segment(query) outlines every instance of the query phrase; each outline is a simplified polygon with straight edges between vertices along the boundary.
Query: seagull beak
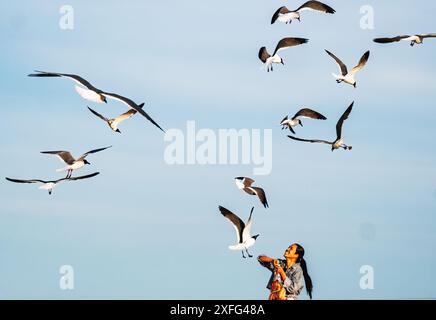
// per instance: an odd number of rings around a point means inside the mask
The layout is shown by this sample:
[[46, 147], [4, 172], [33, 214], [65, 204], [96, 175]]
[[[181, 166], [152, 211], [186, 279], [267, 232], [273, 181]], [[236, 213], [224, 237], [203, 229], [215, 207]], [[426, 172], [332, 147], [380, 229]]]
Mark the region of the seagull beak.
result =
[[117, 133], [121, 133], [121, 132], [118, 128], [116, 131]]
[[282, 60], [281, 59], [281, 64], [284, 65], [284, 61]]
[[355, 83], [353, 84], [354, 88], [357, 88], [357, 83]]
[[299, 122], [300, 126], [303, 127], [303, 126], [302, 122]]

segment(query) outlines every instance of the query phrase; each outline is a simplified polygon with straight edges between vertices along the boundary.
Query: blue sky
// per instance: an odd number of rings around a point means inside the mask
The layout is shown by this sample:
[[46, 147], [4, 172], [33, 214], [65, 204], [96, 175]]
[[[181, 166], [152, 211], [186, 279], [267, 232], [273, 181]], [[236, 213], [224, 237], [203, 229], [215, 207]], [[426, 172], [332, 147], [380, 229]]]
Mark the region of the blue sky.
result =
[[[305, 247], [309, 271], [314, 283], [314, 299], [358, 299], [435, 298], [436, 234], [435, 106], [436, 40], [428, 39], [424, 45], [411, 48], [407, 43], [380, 45], [371, 42], [374, 37], [436, 32], [433, 14], [436, 4], [429, 1], [325, 1], [336, 9], [336, 15], [306, 12], [299, 23], [270, 25], [270, 17], [279, 6], [298, 7], [301, 2], [265, 1], [189, 1], [119, 2], [111, 1], [70, 1], [74, 11], [74, 30], [59, 29], [61, 0], [43, 4], [27, 1], [0, 4], [0, 34], [2, 38], [0, 92], [2, 97], [1, 140], [2, 176], [21, 178], [58, 178], [55, 169], [63, 165], [57, 160], [38, 152], [49, 149], [67, 149], [76, 155], [94, 148], [113, 145], [112, 149], [90, 156], [91, 165], [79, 173], [102, 172], [92, 180], [62, 185], [51, 196], [33, 186], [0, 182], [0, 299], [266, 299], [269, 273], [254, 260], [243, 260], [239, 253], [227, 249], [235, 240], [233, 228], [217, 211], [221, 204], [246, 219], [251, 206], [255, 205], [253, 232], [261, 234], [251, 253], [281, 257], [287, 245], [297, 241]], [[145, 103], [147, 112], [165, 129], [178, 128], [185, 130], [187, 120], [195, 120], [198, 128], [273, 129], [273, 168], [270, 175], [253, 177], [267, 194], [271, 209], [264, 210], [255, 199], [236, 189], [233, 177], [251, 175], [252, 165], [167, 165], [163, 157], [166, 143], [161, 132], [139, 116], [122, 124], [122, 135], [115, 134], [86, 110], [87, 104], [112, 117], [126, 110], [124, 106], [112, 101], [102, 107], [78, 97], [70, 81], [63, 79], [36, 79], [25, 76], [36, 69], [79, 74], [106, 91], [115, 92]], [[313, 107], [328, 117], [326, 122], [307, 121], [297, 132], [300, 137], [334, 138], [334, 124], [352, 100], [356, 104], [344, 127], [347, 142], [355, 148], [350, 152], [331, 152], [327, 146], [297, 143], [289, 140], [277, 124], [287, 114], [291, 115], [303, 106]], [[257, 57], [258, 48], [265, 45], [271, 51], [285, 35], [310, 38], [309, 44], [283, 52], [284, 65], [267, 74]], [[334, 61], [325, 54], [324, 48], [335, 53], [352, 67], [366, 50], [371, 50], [370, 62], [358, 76], [358, 88], [336, 84], [330, 73], [338, 71]], [[59, 267], [68, 264], [75, 268], [75, 290], [66, 291], [59, 289]], [[360, 29], [360, 6], [370, 4], [375, 10], [375, 29]], [[375, 271], [374, 290], [360, 290], [360, 266], [371, 265]]]

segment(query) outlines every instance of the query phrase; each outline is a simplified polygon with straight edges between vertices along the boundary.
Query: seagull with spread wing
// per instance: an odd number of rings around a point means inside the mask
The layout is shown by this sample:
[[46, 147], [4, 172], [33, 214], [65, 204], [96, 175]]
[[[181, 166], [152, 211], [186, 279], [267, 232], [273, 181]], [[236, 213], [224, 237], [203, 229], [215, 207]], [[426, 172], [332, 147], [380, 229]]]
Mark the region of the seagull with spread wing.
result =
[[286, 128], [287, 127], [294, 135], [295, 133], [293, 127], [300, 125], [302, 128], [303, 126], [301, 119], [302, 118], [307, 118], [319, 120], [326, 120], [327, 118], [318, 112], [308, 108], [304, 108], [300, 110], [290, 119], [287, 115], [281, 122], [280, 125], [282, 125], [282, 130]]
[[134, 109], [130, 109], [117, 117], [111, 119], [107, 118], [96, 111], [92, 109], [88, 106], [89, 111], [107, 123], [108, 125], [114, 132], [121, 133], [121, 132], [118, 128], [118, 126], [121, 122], [126, 120], [130, 118], [138, 112]]
[[308, 42], [310, 40], [303, 38], [298, 38], [288, 37], [283, 39], [279, 41], [276, 47], [272, 56], [267, 51], [266, 47], [261, 47], [258, 54], [259, 58], [263, 63], [268, 72], [273, 70], [273, 63], [280, 64], [284, 64], [283, 60], [278, 54], [279, 51], [295, 46], [297, 46]]
[[327, 50], [325, 50], [336, 62], [338, 64], [341, 75], [331, 74], [336, 78], [336, 82], [339, 83], [344, 82], [348, 84], [353, 85], [356, 89], [357, 83], [355, 79], [355, 75], [360, 71], [361, 71], [366, 64], [369, 58], [370, 52], [370, 51], [365, 52], [363, 56], [361, 58], [357, 66], [355, 66], [349, 73], [347, 67], [338, 57], [337, 57], [332, 53]]
[[68, 165], [64, 168], [55, 170], [58, 172], [67, 171], [67, 175], [66, 178], [70, 178], [73, 171], [81, 168], [86, 165], [91, 165], [85, 158], [90, 154], [96, 153], [107, 149], [112, 146], [106, 147], [92, 150], [85, 153], [76, 159], [72, 156], [70, 152], [66, 151], [42, 151], [41, 154], [48, 154], [55, 155], [63, 162]]
[[237, 237], [237, 244], [227, 247], [231, 250], [240, 250], [242, 253], [242, 257], [245, 258], [244, 251], [245, 250], [249, 257], [253, 256], [248, 252], [248, 248], [252, 247], [254, 245], [259, 234], [252, 236], [251, 237], [252, 215], [254, 207], [252, 207], [249, 218], [246, 224], [242, 221], [239, 217], [229, 210], [219, 205], [219, 209], [222, 215], [229, 220], [232, 224], [236, 231]]
[[294, 11], [289, 10], [285, 5], [276, 10], [271, 20], [271, 24], [273, 24], [277, 21], [287, 24], [292, 22], [292, 20], [296, 20], [300, 21], [301, 12], [308, 11], [317, 11], [325, 13], [334, 14], [336, 11], [331, 7], [321, 2], [317, 1], [308, 1], [302, 5]]
[[235, 177], [235, 182], [238, 188], [242, 190], [251, 195], [256, 195], [259, 199], [262, 204], [265, 208], [268, 208], [269, 206], [265, 193], [263, 189], [259, 187], [254, 187], [251, 185], [255, 182], [253, 179], [246, 177]]
[[50, 195], [51, 195], [53, 190], [60, 182], [67, 181], [74, 181], [91, 178], [99, 174], [99, 172], [96, 172], [91, 174], [77, 177], [71, 177], [63, 178], [56, 180], [49, 180], [31, 179], [27, 180], [8, 178], [6, 176], [6, 180], [16, 183], [26, 183], [30, 184], [35, 183], [39, 183], [42, 185], [38, 188], [40, 189], [47, 190]]
[[390, 37], [381, 38], [377, 38], [373, 40], [374, 42], [383, 44], [396, 42], [403, 41], [410, 41], [410, 46], [413, 46], [412, 47], [416, 44], [421, 44], [423, 43], [425, 38], [436, 38], [436, 33], [429, 33], [431, 34], [410, 35], [404, 35], [388, 38]]

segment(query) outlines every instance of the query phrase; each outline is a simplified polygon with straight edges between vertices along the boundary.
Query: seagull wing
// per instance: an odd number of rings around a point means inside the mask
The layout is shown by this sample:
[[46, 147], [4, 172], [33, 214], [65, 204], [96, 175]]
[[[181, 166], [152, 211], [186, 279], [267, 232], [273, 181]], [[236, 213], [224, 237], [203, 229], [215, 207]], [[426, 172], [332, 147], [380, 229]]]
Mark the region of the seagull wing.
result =
[[6, 177], [5, 179], [11, 182], [18, 183], [42, 183], [44, 184], [48, 182], [46, 181], [45, 181], [37, 179], [21, 180], [23, 179], [15, 179]]
[[85, 179], [91, 178], [99, 174], [99, 172], [94, 172], [94, 173], [86, 175], [76, 177], [64, 178], [56, 180], [55, 183], [58, 183], [62, 181], [73, 181]]
[[355, 74], [360, 71], [364, 67], [368, 60], [369, 59], [370, 51], [368, 51], [364, 53], [364, 54], [361, 58], [357, 66], [356, 66], [351, 70], [351, 74]]
[[236, 215], [227, 209], [219, 205], [219, 209], [222, 215], [230, 221], [234, 227], [236, 231], [237, 235], [238, 243], [242, 243], [243, 236], [242, 236], [244, 228], [245, 228], [245, 223]]
[[114, 119], [113, 124], [116, 126], [123, 121], [128, 119], [130, 118], [138, 112], [134, 109], [131, 109], [126, 112], [122, 114], [116, 118]]
[[33, 77], [66, 77], [71, 79], [77, 83], [89, 89], [90, 90], [100, 93], [101, 91], [93, 86], [92, 84], [83, 78], [77, 75], [73, 74], [69, 74], [52, 72], [38, 71], [36, 70], [34, 71], [38, 73], [29, 74], [28, 76]]
[[266, 49], [266, 47], [261, 47], [258, 54], [259, 59], [264, 63], [266, 62], [266, 61], [270, 56]]
[[293, 118], [293, 120], [299, 117], [304, 117], [314, 119], [322, 120], [326, 120], [327, 118], [321, 114], [311, 109], [307, 108], [303, 108], [297, 112]]
[[432, 33], [428, 34], [424, 34], [418, 36], [420, 37], [425, 38], [432, 38], [436, 37], [436, 33]]
[[401, 35], [403, 36], [399, 36], [388, 38], [390, 37], [379, 38], [375, 38], [373, 41], [377, 43], [388, 43], [397, 42], [403, 39], [409, 38], [411, 36], [407, 35]]
[[273, 25], [278, 18], [280, 14], [285, 14], [290, 12], [286, 6], [283, 6], [276, 10], [276, 11], [272, 17], [271, 21], [271, 25], [272, 23]]
[[327, 53], [328, 54], [336, 61], [339, 66], [340, 71], [343, 76], [347, 75], [348, 73], [348, 71], [346, 65], [337, 57], [332, 53], [327, 50], [325, 50]]
[[242, 242], [244, 242], [249, 239], [251, 238], [251, 233], [252, 219], [252, 215], [254, 208], [253, 206], [250, 213], [250, 214], [245, 227], [242, 233]]
[[287, 37], [289, 38], [284, 38], [279, 41], [274, 52], [273, 56], [278, 52], [281, 50], [283, 50], [291, 47], [294, 46], [300, 45], [308, 42], [310, 40], [303, 38], [299, 38]]
[[326, 13], [334, 14], [336, 11], [331, 7], [321, 2], [317, 1], [307, 1], [307, 2], [300, 6], [296, 11], [300, 12], [309, 10], [313, 10], [320, 11]]
[[107, 149], [113, 147], [111, 146], [107, 146], [109, 147], [100, 148], [92, 150], [89, 151], [83, 154], [83, 155], [78, 159], [83, 160], [87, 155], [99, 152]]
[[162, 131], [165, 132], [145, 111], [142, 108], [144, 104], [143, 103], [139, 105], [138, 105], [130, 99], [114, 93], [107, 93], [106, 92], [102, 93], [102, 95], [108, 98], [116, 100], [121, 102], [125, 104], [131, 108], [134, 109], [146, 118], [157, 127]]
[[337, 136], [337, 140], [341, 139], [342, 133], [342, 129], [343, 123], [348, 117], [352, 110], [354, 103], [353, 101], [351, 104], [346, 110], [338, 121], [336, 127]]
[[110, 119], [108, 119], [94, 110], [92, 109], [88, 106], [88, 109], [95, 115], [106, 122], [110, 121], [108, 120]]
[[55, 155], [62, 161], [69, 165], [71, 165], [76, 161], [69, 151], [43, 151], [40, 153], [44, 154], [48, 154]]
[[263, 189], [259, 187], [253, 187], [254, 191], [255, 189], [256, 194], [260, 200], [262, 204], [265, 208], [269, 207], [267, 199], [265, 193]]
[[331, 145], [334, 143], [325, 140], [309, 139], [303, 139], [288, 135], [289, 138], [294, 140], [299, 141], [313, 143], [322, 143]]

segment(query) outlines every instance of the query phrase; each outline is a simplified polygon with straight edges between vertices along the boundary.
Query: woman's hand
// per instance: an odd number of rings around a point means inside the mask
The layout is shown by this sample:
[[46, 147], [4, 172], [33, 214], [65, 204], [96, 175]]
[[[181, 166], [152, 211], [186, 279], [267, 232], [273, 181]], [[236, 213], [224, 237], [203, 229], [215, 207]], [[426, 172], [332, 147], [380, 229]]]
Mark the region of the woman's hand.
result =
[[273, 264], [276, 270], [279, 271], [279, 269], [283, 269], [281, 267], [278, 259], [274, 259], [273, 262]]

